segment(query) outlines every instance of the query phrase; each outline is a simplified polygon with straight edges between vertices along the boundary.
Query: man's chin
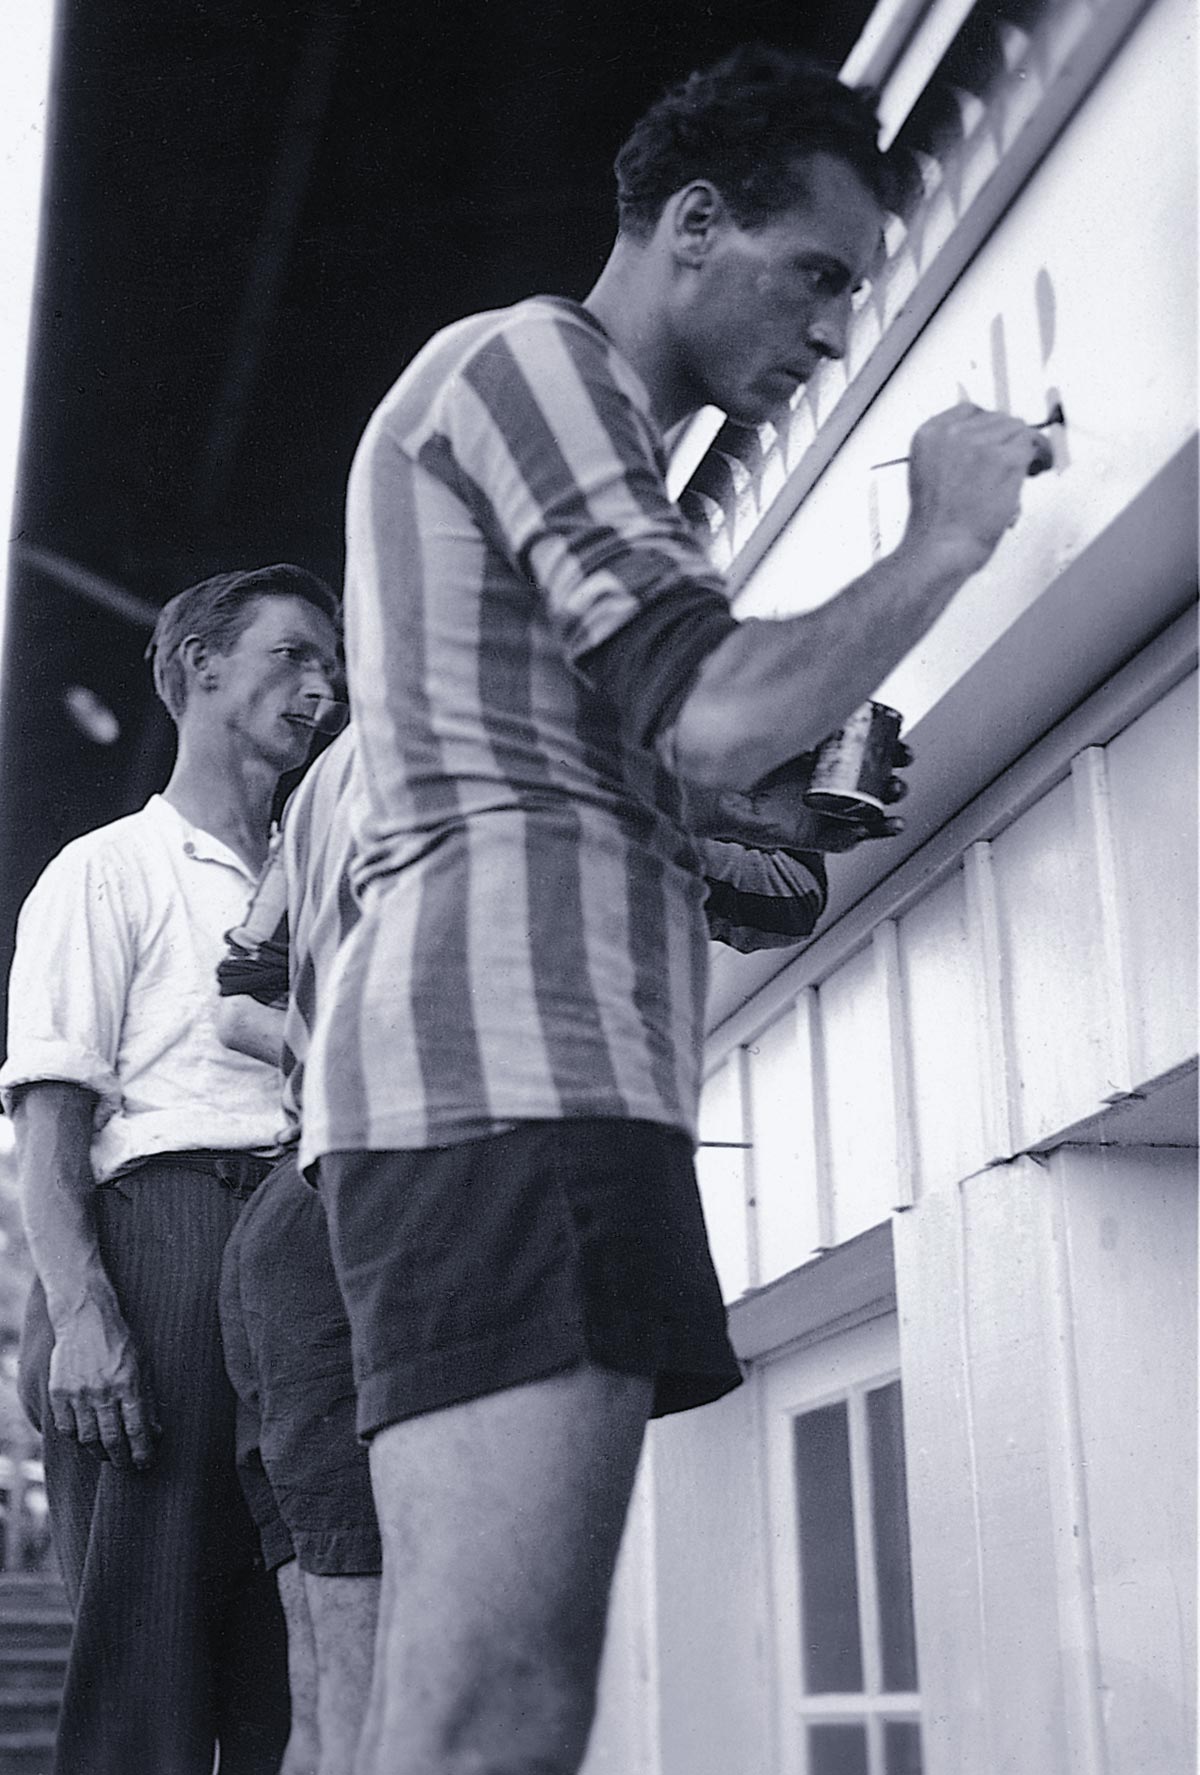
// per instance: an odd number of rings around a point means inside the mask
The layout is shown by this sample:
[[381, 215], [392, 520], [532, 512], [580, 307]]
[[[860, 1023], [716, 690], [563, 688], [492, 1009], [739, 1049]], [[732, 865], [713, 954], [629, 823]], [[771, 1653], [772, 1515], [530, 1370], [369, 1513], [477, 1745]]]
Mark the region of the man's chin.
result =
[[726, 418], [735, 424], [752, 428], [774, 420], [790, 409], [792, 395], [775, 393], [770, 395], [764, 394], [746, 394], [724, 408]]

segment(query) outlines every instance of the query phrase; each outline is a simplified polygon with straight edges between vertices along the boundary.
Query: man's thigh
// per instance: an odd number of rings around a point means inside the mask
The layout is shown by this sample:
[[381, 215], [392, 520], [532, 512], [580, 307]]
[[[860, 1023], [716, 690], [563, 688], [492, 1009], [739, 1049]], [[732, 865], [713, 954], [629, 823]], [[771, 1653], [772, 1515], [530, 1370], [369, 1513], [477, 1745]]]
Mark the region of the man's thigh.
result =
[[380, 1635], [382, 1709], [373, 1723], [379, 1740], [404, 1768], [403, 1746], [418, 1767], [437, 1767], [438, 1755], [504, 1746], [516, 1766], [573, 1769], [582, 1756], [591, 1719], [611, 1581], [653, 1392], [652, 1379], [588, 1365], [398, 1423], [380, 1432], [371, 1445], [371, 1466], [385, 1550], [385, 1583]]

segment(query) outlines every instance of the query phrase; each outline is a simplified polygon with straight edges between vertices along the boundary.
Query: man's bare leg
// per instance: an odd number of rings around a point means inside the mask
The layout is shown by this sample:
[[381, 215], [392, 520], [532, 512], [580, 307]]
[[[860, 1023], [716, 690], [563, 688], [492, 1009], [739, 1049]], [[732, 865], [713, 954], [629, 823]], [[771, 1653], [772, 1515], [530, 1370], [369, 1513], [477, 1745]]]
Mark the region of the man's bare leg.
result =
[[372, 1475], [384, 1549], [384, 1581], [370, 1721], [360, 1746], [356, 1775], [576, 1775], [592, 1722], [610, 1586], [652, 1396], [651, 1380], [585, 1367], [389, 1426], [371, 1444]]
[[289, 1688], [291, 1699], [291, 1731], [278, 1775], [317, 1775], [319, 1750], [317, 1699], [317, 1657], [313, 1630], [302, 1573], [293, 1559], [276, 1569], [276, 1579], [286, 1622]]
[[365, 1720], [372, 1678], [381, 1579], [373, 1576], [319, 1576], [306, 1572], [303, 1577], [315, 1644], [320, 1755], [317, 1775], [349, 1775]]

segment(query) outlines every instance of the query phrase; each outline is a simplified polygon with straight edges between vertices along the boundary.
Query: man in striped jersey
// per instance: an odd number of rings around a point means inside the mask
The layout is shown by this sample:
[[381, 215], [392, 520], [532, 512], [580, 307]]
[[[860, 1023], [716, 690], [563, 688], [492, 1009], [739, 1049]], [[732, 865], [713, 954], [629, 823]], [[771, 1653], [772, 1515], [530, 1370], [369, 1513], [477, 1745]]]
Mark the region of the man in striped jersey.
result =
[[[374, 1642], [380, 1551], [364, 1451], [355, 1434], [355, 1393], [349, 1328], [335, 1277], [321, 1198], [296, 1168], [295, 1147], [302, 1119], [303, 1073], [322, 979], [359, 913], [350, 885], [352, 800], [358, 788], [352, 737], [346, 732], [310, 770], [288, 803], [282, 830], [243, 924], [229, 933], [229, 951], [217, 970], [222, 1002], [217, 1028], [230, 1047], [281, 1066], [286, 1155], [249, 1202], [227, 1243], [222, 1268], [221, 1314], [228, 1372], [239, 1397], [239, 1471], [261, 1535], [267, 1568], [277, 1571], [288, 1620], [293, 1722], [291, 1752], [325, 1775], [350, 1769], [366, 1706]], [[824, 901], [824, 872], [820, 855], [698, 839], [709, 895], [706, 911], [711, 935], [742, 950], [792, 943], [812, 927]], [[771, 795], [759, 805], [759, 828], [791, 818], [789, 808]]]
[[[717, 812], [837, 727], [923, 634], [1012, 523], [1038, 436], [1010, 418], [960, 407], [925, 424], [913, 441], [911, 521], [898, 550], [820, 609], [781, 622], [734, 621], [719, 582], [664, 490], [663, 433], [707, 401], [747, 424], [765, 420], [823, 360], [844, 352], [852, 293], [876, 256], [892, 185], [868, 107], [833, 80], [775, 52], [745, 51], [686, 83], [643, 118], [618, 159], [621, 232], [587, 303], [541, 298], [455, 324], [428, 344], [374, 414], [357, 453], [348, 492], [347, 660], [365, 781], [354, 876], [363, 911], [323, 990], [306, 1078], [302, 1162], [316, 1161], [349, 1319], [385, 1555], [379, 1651], [358, 1773], [571, 1775], [585, 1754], [613, 1566], [647, 1417], [713, 1400], [737, 1382], [690, 1167], [706, 974], [703, 872], [692, 834], [703, 795]], [[811, 825], [792, 840], [821, 849], [829, 829]]]

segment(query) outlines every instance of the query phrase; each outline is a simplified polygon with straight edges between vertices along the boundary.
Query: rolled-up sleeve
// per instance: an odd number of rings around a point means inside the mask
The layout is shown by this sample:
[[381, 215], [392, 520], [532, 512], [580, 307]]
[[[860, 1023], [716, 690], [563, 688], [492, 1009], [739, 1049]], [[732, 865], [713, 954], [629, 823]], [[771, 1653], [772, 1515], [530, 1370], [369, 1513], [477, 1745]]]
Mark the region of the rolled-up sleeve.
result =
[[48, 1081], [73, 1083], [94, 1092], [98, 1098], [97, 1125], [101, 1125], [122, 1103], [117, 1061], [135, 946], [123, 872], [110, 853], [76, 844], [49, 864], [24, 904], [18, 923], [16, 950], [9, 982], [7, 1059], [0, 1073], [0, 1091], [7, 1109], [21, 1086]]

